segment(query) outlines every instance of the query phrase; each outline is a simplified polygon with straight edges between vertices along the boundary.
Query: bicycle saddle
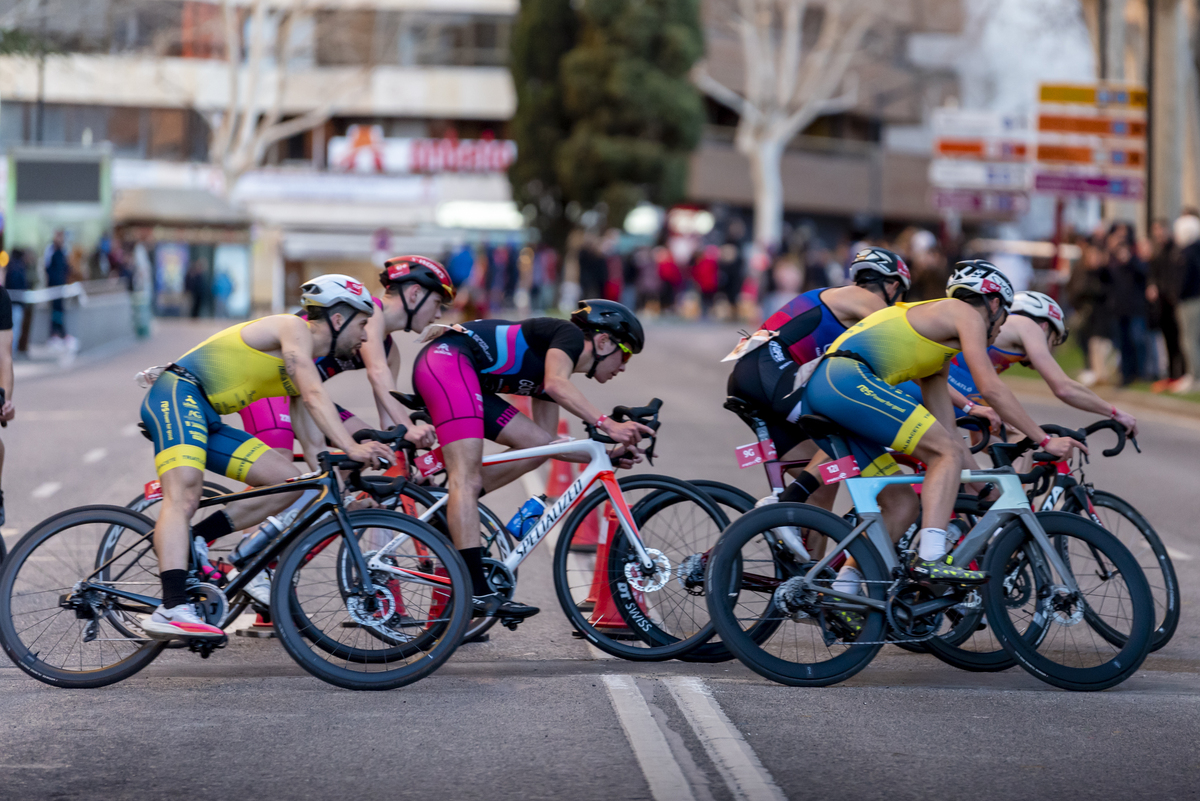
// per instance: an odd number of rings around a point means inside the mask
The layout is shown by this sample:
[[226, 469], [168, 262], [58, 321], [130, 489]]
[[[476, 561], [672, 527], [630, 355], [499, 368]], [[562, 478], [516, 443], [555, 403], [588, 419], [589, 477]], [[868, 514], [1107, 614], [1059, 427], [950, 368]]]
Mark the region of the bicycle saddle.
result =
[[742, 399], [732, 396], [728, 396], [722, 407], [734, 413], [753, 430], [757, 432], [758, 428], [763, 425], [763, 421], [754, 413], [749, 405]]
[[822, 415], [814, 414], [806, 414], [799, 417], [799, 423], [812, 439], [826, 439], [832, 437], [840, 437], [847, 434], [846, 430], [836, 422]]
[[411, 411], [425, 411], [427, 408], [425, 402], [416, 394], [405, 393], [393, 390], [389, 392], [395, 399]]

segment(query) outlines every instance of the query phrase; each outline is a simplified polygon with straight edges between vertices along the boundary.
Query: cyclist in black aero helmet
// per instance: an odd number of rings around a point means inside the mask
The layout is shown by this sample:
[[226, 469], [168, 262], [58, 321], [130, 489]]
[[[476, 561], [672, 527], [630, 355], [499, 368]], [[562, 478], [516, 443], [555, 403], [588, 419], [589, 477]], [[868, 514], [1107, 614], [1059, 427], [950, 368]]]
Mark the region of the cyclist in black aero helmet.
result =
[[[570, 380], [578, 372], [603, 384], [623, 371], [629, 358], [644, 347], [644, 332], [635, 315], [623, 305], [605, 300], [581, 300], [570, 321], [551, 318], [533, 318], [522, 321], [482, 320], [437, 329], [414, 363], [413, 386], [427, 405], [441, 444], [448, 477], [447, 518], [454, 542], [467, 564], [474, 587], [476, 612], [520, 619], [537, 613], [537, 608], [509, 601], [491, 591], [485, 575], [479, 539], [478, 497], [482, 489], [492, 490], [539, 466], [546, 459], [527, 459], [481, 468], [484, 438], [518, 450], [550, 444], [557, 435], [559, 406], [621, 443], [612, 453], [616, 465], [629, 467], [640, 458], [626, 450], [653, 433], [648, 427], [631, 421], [616, 423], [596, 408]], [[532, 419], [516, 411], [500, 394], [531, 396]]]

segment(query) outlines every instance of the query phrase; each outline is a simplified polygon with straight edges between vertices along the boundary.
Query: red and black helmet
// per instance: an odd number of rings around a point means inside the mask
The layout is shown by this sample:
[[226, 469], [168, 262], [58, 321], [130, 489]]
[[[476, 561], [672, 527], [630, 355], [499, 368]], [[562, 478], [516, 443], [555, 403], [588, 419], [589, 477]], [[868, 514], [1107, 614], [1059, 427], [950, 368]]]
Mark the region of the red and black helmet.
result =
[[437, 261], [418, 255], [406, 255], [391, 258], [386, 261], [379, 280], [385, 289], [411, 282], [415, 283], [441, 295], [446, 303], [455, 300], [456, 291], [447, 269]]

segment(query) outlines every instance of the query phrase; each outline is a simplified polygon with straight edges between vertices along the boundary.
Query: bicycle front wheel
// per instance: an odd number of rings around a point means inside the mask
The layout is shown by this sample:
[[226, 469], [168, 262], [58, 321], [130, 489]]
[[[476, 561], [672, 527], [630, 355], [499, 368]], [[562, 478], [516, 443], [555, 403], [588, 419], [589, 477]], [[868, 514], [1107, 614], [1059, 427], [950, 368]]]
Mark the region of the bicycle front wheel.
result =
[[[1046, 682], [1065, 689], [1085, 691], [1102, 690], [1120, 683], [1137, 671], [1147, 655], [1154, 628], [1154, 604], [1146, 578], [1131, 553], [1115, 537], [1088, 519], [1062, 512], [1040, 512], [1036, 516], [1067, 575], [1057, 572], [1049, 555], [1024, 525], [1014, 526], [998, 538], [989, 549], [985, 568], [992, 577], [984, 587], [984, 608], [1000, 640], [1026, 670]], [[1087, 618], [1093, 616], [1121, 638], [1117, 644], [1100, 635]], [[1044, 624], [1044, 635], [1034, 638], [1026, 636], [1028, 628]]]
[[[385, 510], [361, 510], [347, 513], [354, 540], [347, 539], [335, 519], [302, 534], [280, 557], [272, 586], [271, 609], [289, 611], [275, 616], [276, 633], [290, 656], [314, 676], [342, 688], [360, 690], [384, 690], [405, 686], [430, 674], [449, 658], [463, 637], [471, 617], [471, 587], [464, 563], [452, 546], [434, 528], [405, 515]], [[370, 573], [372, 592], [354, 591], [364, 578], [353, 572], [356, 561], [348, 557], [359, 549], [358, 541], [369, 531], [373, 539], [391, 535], [379, 554], [383, 567]]]
[[[0, 571], [0, 644], [11, 660], [27, 674], [49, 685], [68, 688], [93, 688], [109, 685], [134, 675], [157, 657], [166, 643], [146, 637], [141, 628], [141, 616], [154, 612], [151, 603], [138, 603], [107, 591], [113, 589], [144, 595], [157, 606], [159, 591], [157, 573], [147, 573], [140, 565], [140, 556], [151, 547], [153, 521], [122, 507], [89, 505], [52, 517], [24, 535]], [[102, 563], [97, 559], [115, 529], [127, 533], [126, 546], [109, 552]]]
[[[1157, 533], [1143, 515], [1125, 500], [1111, 493], [1097, 490], [1091, 493], [1094, 511], [1101, 526], [1130, 550], [1146, 577], [1155, 601], [1155, 617], [1156, 627], [1151, 643], [1151, 652], [1163, 648], [1173, 637], [1179, 622], [1181, 601], [1179, 584], [1167, 550]], [[1102, 620], [1089, 615], [1088, 620], [1104, 637], [1119, 636], [1107, 629]], [[1086, 515], [1085, 509], [1067, 508], [1063, 510]]]
[[711, 638], [713, 630], [703, 596], [703, 559], [729, 521], [712, 499], [685, 481], [664, 476], [636, 475], [619, 479], [620, 490], [630, 509], [642, 543], [655, 561], [654, 575], [643, 575], [633, 547], [610, 512], [607, 492], [599, 489], [583, 499], [564, 525], [554, 555], [555, 585], [560, 604], [574, 628], [593, 645], [612, 655], [636, 661], [658, 661], [682, 656]]
[[[711, 617], [721, 640], [748, 668], [773, 681], [794, 686], [824, 686], [844, 681], [862, 670], [881, 649], [886, 627], [884, 612], [864, 605], [834, 599], [819, 590], [831, 587], [837, 572], [829, 567], [814, 579], [817, 589], [805, 590], [799, 581], [813, 569], [815, 561], [802, 562], [779, 541], [779, 530], [789, 529], [806, 543], [809, 551], [829, 553], [851, 534], [852, 527], [840, 517], [807, 504], [777, 503], [748, 512], [725, 531], [710, 556], [707, 579], [707, 599]], [[857, 561], [866, 596], [883, 603], [891, 580], [880, 556], [863, 535], [851, 541], [845, 550]], [[857, 630], [847, 628], [842, 612], [856, 615]]]

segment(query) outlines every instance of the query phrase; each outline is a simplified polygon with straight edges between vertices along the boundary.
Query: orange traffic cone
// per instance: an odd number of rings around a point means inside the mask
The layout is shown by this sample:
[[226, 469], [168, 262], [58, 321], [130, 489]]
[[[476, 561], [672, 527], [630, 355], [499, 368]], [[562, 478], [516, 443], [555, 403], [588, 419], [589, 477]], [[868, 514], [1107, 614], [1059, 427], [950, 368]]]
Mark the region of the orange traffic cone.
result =
[[276, 637], [269, 613], [257, 612], [255, 623], [245, 629], [236, 630], [236, 636], [252, 638], [272, 638]]
[[[618, 636], [625, 632], [631, 637], [637, 636], [628, 627], [616, 606], [609, 589], [608, 561], [611, 541], [616, 534], [617, 517], [610, 503], [605, 505], [604, 521], [601, 525], [592, 587], [585, 604], [590, 600], [593, 604], [592, 613], [588, 621], [594, 628], [606, 630], [608, 636]], [[638, 604], [642, 604], [641, 594], [634, 592], [634, 598]]]
[[[549, 498], [558, 498], [569, 487], [576, 477], [576, 464], [557, 460], [550, 460], [550, 474], [546, 488], [546, 493]], [[569, 436], [569, 428], [566, 419], [559, 419], [558, 434], [560, 438]]]

